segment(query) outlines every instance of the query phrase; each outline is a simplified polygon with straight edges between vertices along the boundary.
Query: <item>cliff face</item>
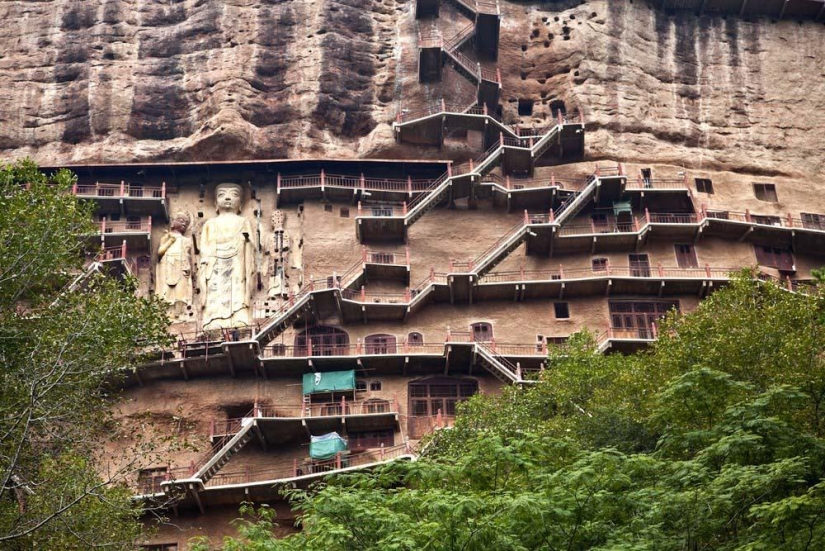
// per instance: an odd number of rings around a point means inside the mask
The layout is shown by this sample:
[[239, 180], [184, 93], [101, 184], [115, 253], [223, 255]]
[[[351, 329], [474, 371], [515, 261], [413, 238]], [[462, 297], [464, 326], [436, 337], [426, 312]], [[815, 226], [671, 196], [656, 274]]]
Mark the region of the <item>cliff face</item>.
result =
[[[413, 3], [388, 0], [171, 0], [162, 3], [150, 0], [17, 1], [0, 4], [0, 16], [9, 23], [0, 30], [0, 151], [5, 158], [29, 155], [44, 163], [307, 157], [447, 156], [451, 153], [396, 146], [389, 125], [398, 107], [413, 107], [444, 96], [453, 101], [472, 101], [474, 91], [447, 67], [442, 84], [425, 86], [417, 83], [417, 23]], [[522, 120], [544, 120], [559, 100], [569, 109], [581, 108], [588, 124], [587, 157], [666, 163], [767, 174], [811, 175], [823, 172], [822, 147], [815, 130], [825, 126], [825, 28], [821, 23], [666, 14], [643, 2], [593, 0], [536, 5], [502, 2], [501, 67], [505, 119], [518, 120], [517, 102], [534, 107]], [[440, 20], [421, 24], [440, 27], [445, 37], [468, 23], [445, 1]]]

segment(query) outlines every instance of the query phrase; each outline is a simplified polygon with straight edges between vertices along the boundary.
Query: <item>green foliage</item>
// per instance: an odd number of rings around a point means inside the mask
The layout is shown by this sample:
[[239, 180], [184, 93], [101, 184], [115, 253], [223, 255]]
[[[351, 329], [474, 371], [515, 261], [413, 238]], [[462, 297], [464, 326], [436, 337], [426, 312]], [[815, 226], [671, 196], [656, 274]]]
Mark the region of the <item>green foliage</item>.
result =
[[822, 293], [793, 294], [771, 283], [755, 282], [746, 273], [687, 315], [671, 315], [662, 325], [663, 338], [649, 351], [631, 356], [597, 354], [592, 336], [580, 334], [551, 356], [536, 385], [504, 389], [500, 395], [476, 397], [461, 406], [455, 428], [439, 431], [426, 443], [426, 455], [416, 462], [390, 465], [372, 472], [340, 476], [307, 491], [293, 490], [286, 494], [301, 513], [302, 532], [284, 539], [273, 538], [274, 516], [260, 510], [240, 524], [240, 539], [227, 539], [224, 549], [411, 550], [530, 550], [696, 550], [819, 549], [825, 547], [825, 444], [820, 410], [825, 380]]
[[68, 285], [84, 267], [84, 250], [90, 246], [92, 206], [79, 201], [69, 191], [75, 177], [64, 170], [47, 179], [30, 160], [0, 168], [0, 366], [0, 493], [0, 547], [7, 549], [85, 549], [102, 542], [108, 547], [129, 549], [138, 532], [136, 514], [126, 489], [118, 485], [125, 472], [118, 470], [101, 479], [102, 466], [94, 451], [109, 429], [109, 388], [122, 370], [134, 364], [136, 345], [158, 343], [166, 339], [166, 310], [160, 302], [136, 297], [133, 281], [119, 282], [100, 275], [90, 277], [82, 288], [74, 290]]

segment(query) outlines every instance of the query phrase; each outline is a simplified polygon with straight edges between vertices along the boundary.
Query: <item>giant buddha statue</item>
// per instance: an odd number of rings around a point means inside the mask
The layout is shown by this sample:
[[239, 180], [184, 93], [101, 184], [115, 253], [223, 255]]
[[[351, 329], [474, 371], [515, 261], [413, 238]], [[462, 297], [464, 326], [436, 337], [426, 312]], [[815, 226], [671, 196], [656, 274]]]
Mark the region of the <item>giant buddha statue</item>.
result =
[[223, 183], [216, 187], [216, 204], [218, 215], [206, 221], [202, 228], [198, 242], [199, 252], [198, 278], [202, 308], [202, 325], [204, 330], [246, 326], [250, 325], [251, 317], [250, 307], [254, 281], [254, 235], [250, 222], [240, 215], [243, 202], [244, 190], [239, 184]]

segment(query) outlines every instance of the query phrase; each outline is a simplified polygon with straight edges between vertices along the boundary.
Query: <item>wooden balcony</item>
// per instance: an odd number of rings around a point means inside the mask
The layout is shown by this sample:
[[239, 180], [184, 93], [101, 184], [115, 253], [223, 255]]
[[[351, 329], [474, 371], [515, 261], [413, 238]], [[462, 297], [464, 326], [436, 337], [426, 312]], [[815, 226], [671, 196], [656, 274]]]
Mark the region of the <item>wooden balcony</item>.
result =
[[154, 216], [168, 221], [168, 211], [167, 192], [165, 182], [159, 186], [146, 186], [121, 182], [119, 184], [94, 182], [95, 183], [73, 184], [72, 193], [80, 198], [94, 200], [98, 205], [98, 211], [108, 213], [116, 212], [124, 216], [133, 215], [148, 217]]
[[152, 225], [152, 216], [138, 217], [128, 220], [108, 221], [105, 216], [101, 221], [96, 223], [97, 231], [93, 238], [99, 238], [101, 243], [104, 248], [110, 248], [120, 246], [125, 240], [127, 247], [131, 250], [139, 250], [143, 251], [150, 250]]
[[405, 247], [403, 252], [371, 250], [364, 247], [362, 250], [362, 258], [367, 281], [372, 280], [397, 280], [402, 282], [408, 284], [410, 280], [410, 254], [409, 247]]
[[[222, 469], [205, 483], [189, 477], [190, 467], [175, 467], [169, 470], [168, 481], [159, 484], [165, 495], [153, 501], [163, 502], [170, 496], [177, 496], [176, 507], [180, 509], [197, 509], [203, 514], [211, 507], [240, 504], [245, 501], [270, 502], [284, 500], [281, 490], [286, 484], [304, 488], [328, 475], [373, 468], [396, 460], [412, 460], [415, 456], [407, 443], [392, 446], [375, 448], [358, 454], [340, 454], [328, 461], [295, 461], [287, 465], [274, 459], [272, 467]], [[139, 496], [148, 501], [152, 501], [152, 496]]]

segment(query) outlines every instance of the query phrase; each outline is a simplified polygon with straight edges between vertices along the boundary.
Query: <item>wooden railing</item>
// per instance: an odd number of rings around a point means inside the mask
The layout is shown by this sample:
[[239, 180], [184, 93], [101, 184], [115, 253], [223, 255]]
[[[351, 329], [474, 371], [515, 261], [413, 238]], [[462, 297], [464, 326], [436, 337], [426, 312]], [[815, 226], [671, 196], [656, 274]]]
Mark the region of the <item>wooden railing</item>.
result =
[[498, 272], [493, 272], [480, 277], [479, 283], [496, 283], [542, 281], [566, 281], [584, 279], [618, 277], [652, 279], [670, 278], [675, 279], [729, 279], [731, 274], [740, 270], [741, 268], [712, 267], [708, 265], [704, 267], [668, 267], [656, 265], [646, 267], [614, 266], [608, 261], [603, 269], [583, 268], [565, 268], [560, 264], [558, 269], [548, 270], [518, 270]]
[[326, 174], [324, 170], [319, 174], [283, 176], [279, 173], [276, 180], [278, 189], [288, 189], [318, 187], [323, 187], [371, 191], [404, 192], [412, 193], [426, 191], [432, 184], [432, 180], [406, 178], [408, 179], [399, 179], [366, 177], [362, 174], [358, 176], [348, 175]]
[[362, 260], [364, 263], [384, 265], [394, 265], [409, 266], [410, 262], [410, 251], [408, 245], [403, 252], [385, 251], [370, 250], [365, 247], [362, 250]]
[[255, 482], [274, 481], [304, 476], [332, 473], [348, 468], [364, 466], [394, 459], [412, 453], [407, 443], [394, 446], [381, 447], [358, 454], [347, 455], [339, 453], [335, 458], [326, 461], [294, 460], [291, 465], [284, 465], [267, 468], [258, 468], [248, 467], [243, 469], [217, 472], [204, 486], [212, 487]]
[[150, 233], [152, 224], [152, 216], [142, 217], [138, 220], [131, 221], [127, 220], [111, 221], [104, 219], [96, 224], [99, 229], [99, 233], [103, 234], [118, 233]]
[[164, 199], [166, 196], [166, 186], [165, 182], [158, 186], [145, 186], [125, 183], [113, 184], [96, 182], [93, 184], [79, 184], [75, 183], [72, 188], [72, 194], [83, 197], [118, 197], [141, 198], [151, 198]]

